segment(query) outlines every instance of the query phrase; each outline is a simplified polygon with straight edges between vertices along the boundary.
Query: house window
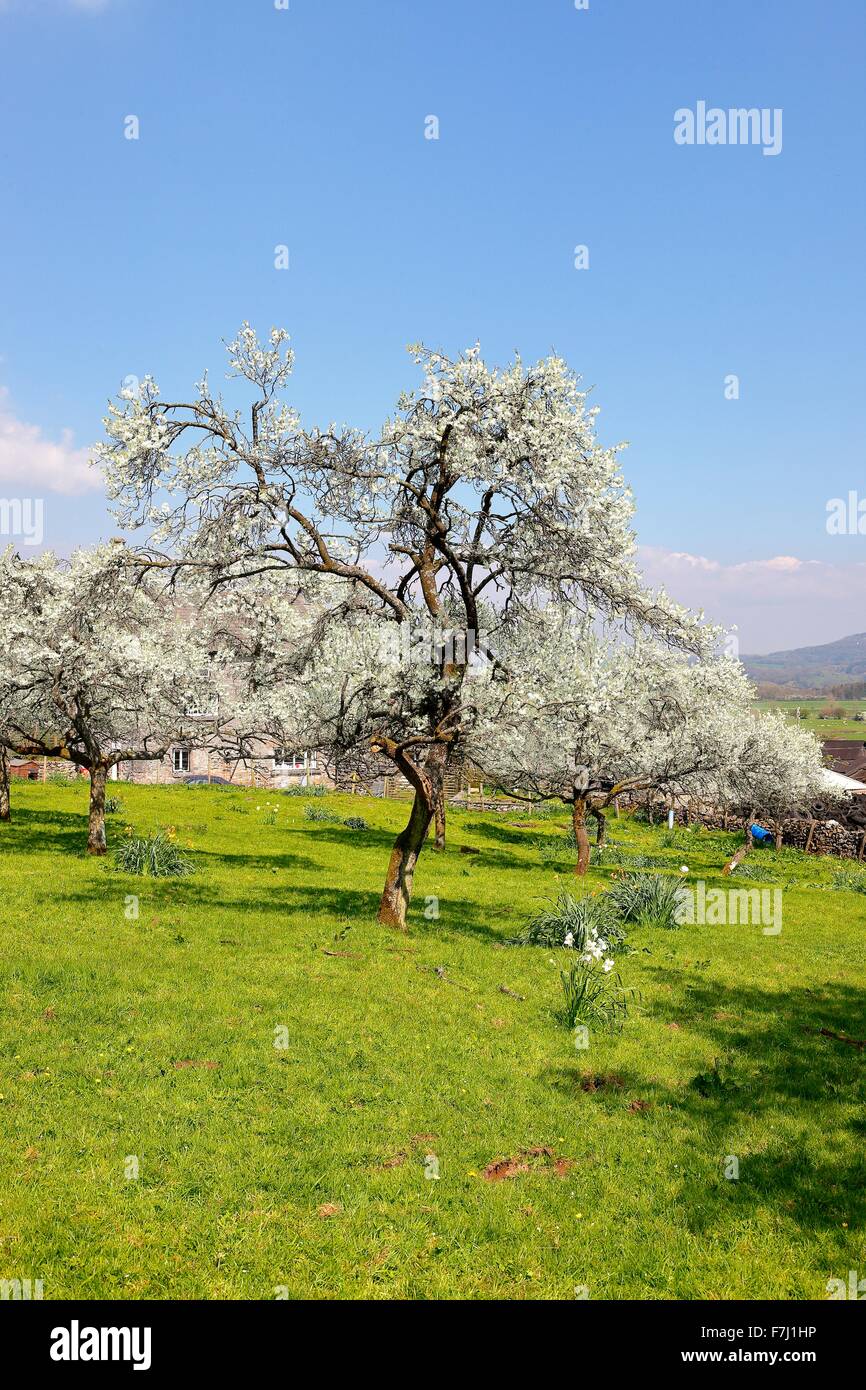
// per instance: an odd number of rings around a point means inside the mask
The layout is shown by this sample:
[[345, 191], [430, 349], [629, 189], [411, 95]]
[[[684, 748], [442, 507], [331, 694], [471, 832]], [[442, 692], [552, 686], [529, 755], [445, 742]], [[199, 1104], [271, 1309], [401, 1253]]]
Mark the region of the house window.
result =
[[175, 748], [172, 753], [173, 763], [173, 769], [175, 773], [183, 773], [189, 771], [189, 748]]
[[207, 701], [201, 701], [197, 703], [193, 703], [186, 707], [184, 711], [185, 716], [189, 718], [215, 718], [218, 713], [218, 697], [212, 694]]
[[311, 771], [317, 769], [317, 753], [313, 752], [307, 754], [283, 748], [276, 748], [274, 752], [274, 770], [302, 771], [306, 768]]
[[215, 687], [215, 653], [209, 653], [202, 684], [199, 690], [197, 698], [190, 697], [190, 702], [184, 712], [187, 717], [194, 718], [214, 718], [218, 716], [219, 710], [219, 695]]

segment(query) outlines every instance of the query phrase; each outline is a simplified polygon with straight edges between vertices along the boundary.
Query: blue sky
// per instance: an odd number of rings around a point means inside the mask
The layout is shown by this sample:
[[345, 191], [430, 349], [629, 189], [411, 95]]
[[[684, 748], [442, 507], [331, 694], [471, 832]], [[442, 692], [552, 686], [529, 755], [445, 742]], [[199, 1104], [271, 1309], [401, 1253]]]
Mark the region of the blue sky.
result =
[[[166, 393], [188, 389], [207, 365], [215, 379], [222, 367], [220, 342], [246, 317], [261, 328], [285, 324], [297, 353], [294, 402], [308, 421], [346, 420], [374, 429], [415, 373], [404, 346], [419, 339], [452, 352], [478, 339], [488, 360], [559, 351], [595, 390], [604, 442], [631, 441], [623, 461], [638, 501], [637, 530], [648, 577], [739, 628], [745, 652], [822, 641], [866, 628], [866, 536], [826, 534], [826, 501], [866, 487], [864, 461], [864, 201], [866, 10], [861, 0], [590, 0], [586, 11], [565, 0], [291, 0], [288, 12], [257, 0], [0, 0], [0, 155], [4, 196], [0, 353], [0, 494], [45, 497], [45, 541], [60, 550], [114, 531], [99, 490], [84, 490], [83, 449], [98, 435], [105, 402], [127, 374], [154, 373]], [[774, 158], [755, 146], [677, 146], [673, 112], [703, 100], [710, 106], [782, 108], [783, 148]], [[289, 246], [290, 270], [274, 269], [275, 245]], [[574, 269], [575, 245], [589, 247], [589, 270]], [[139, 117], [140, 139], [124, 139], [124, 117]], [[739, 376], [739, 400], [724, 398], [727, 375]], [[439, 140], [424, 139], [427, 116], [439, 118]]]

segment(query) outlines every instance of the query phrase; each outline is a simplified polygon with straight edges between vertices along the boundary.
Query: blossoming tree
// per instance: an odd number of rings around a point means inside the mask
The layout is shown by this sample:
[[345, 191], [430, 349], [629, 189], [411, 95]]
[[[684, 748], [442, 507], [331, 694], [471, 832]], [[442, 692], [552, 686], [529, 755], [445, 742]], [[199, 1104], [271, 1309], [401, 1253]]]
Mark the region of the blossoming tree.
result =
[[281, 329], [262, 344], [246, 323], [228, 349], [231, 375], [243, 379], [253, 396], [245, 410], [230, 405], [203, 380], [191, 400], [163, 402], [152, 378], [110, 408], [101, 459], [122, 526], [150, 529], [142, 557], [175, 572], [190, 566], [219, 587], [266, 575], [275, 586], [318, 575], [328, 612], [320, 634], [338, 624], [345, 636], [327, 641], [315, 656], [331, 687], [341, 689], [346, 655], [356, 658], [355, 633], [360, 623], [403, 630], [395, 646], [411, 653], [439, 628], [453, 634], [411, 676], [412, 698], [404, 700], [379, 687], [375, 664], [348, 683], [365, 691], [350, 713], [367, 729], [371, 748], [405, 776], [415, 793], [410, 818], [393, 846], [378, 920], [404, 929], [415, 866], [432, 821], [442, 837], [445, 775], [458, 757], [472, 699], [466, 696], [472, 653], [484, 652], [481, 604], [510, 619], [542, 602], [611, 614], [697, 650], [704, 640], [699, 622], [661, 594], [643, 588], [633, 562], [632, 501], [619, 468], [616, 448], [601, 447], [595, 434], [595, 412], [564, 362], [554, 356], [526, 368], [519, 359], [503, 371], [486, 366], [475, 347], [453, 360], [422, 347], [412, 350], [424, 377], [418, 391], [400, 396], [395, 414], [372, 441], [351, 430], [304, 430], [284, 398], [294, 359]]
[[68, 759], [91, 776], [87, 852], [98, 855], [106, 852], [105, 795], [109, 771], [119, 763], [165, 757], [171, 745], [191, 730], [187, 709], [199, 707], [211, 685], [200, 629], [154, 581], [133, 568], [122, 544], [77, 551], [67, 564], [50, 554], [25, 562], [9, 550], [0, 559], [0, 745], [5, 751]]
[[[0, 558], [0, 693], [8, 686], [11, 676], [9, 665], [10, 655], [25, 635], [28, 621], [26, 602], [27, 587], [24, 578], [25, 572], [10, 564], [12, 553], [11, 547]], [[11, 818], [11, 802], [9, 777], [8, 746], [1, 741], [4, 731], [11, 736], [13, 731], [8, 724], [8, 714], [0, 698], [0, 822], [9, 822]]]
[[797, 806], [819, 797], [824, 786], [820, 746], [814, 736], [790, 726], [781, 715], [757, 715], [753, 708], [754, 690], [739, 662], [728, 656], [705, 655], [699, 659], [671, 651], [648, 638], [616, 642], [584, 625], [563, 624], [561, 615], [548, 612], [536, 620], [546, 633], [521, 664], [514, 659], [498, 705], [490, 704], [491, 716], [476, 726], [472, 756], [504, 789], [533, 800], [559, 799], [571, 807], [577, 855], [576, 873], [585, 874], [591, 853], [585, 818], [596, 815], [602, 840], [605, 809], [622, 793], [658, 792], [738, 810], [747, 824], [759, 815], [774, 825], [779, 845], [783, 821]]
[[538, 640], [521, 661], [515, 656], [509, 661], [511, 672], [490, 720], [478, 726], [472, 756], [503, 789], [531, 800], [558, 799], [570, 806], [577, 853], [576, 874], [585, 874], [591, 857], [586, 815], [596, 815], [602, 840], [605, 809], [622, 793], [661, 791], [682, 795], [699, 790], [734, 767], [749, 736], [751, 688], [741, 665], [729, 657], [688, 658], [645, 638], [618, 641], [585, 625], [562, 621], [562, 614], [547, 612], [536, 616]]
[[773, 831], [776, 849], [782, 846], [785, 821], [815, 801], [844, 803], [846, 796], [828, 785], [825, 777], [821, 744], [813, 733], [793, 725], [778, 711], [767, 711], [754, 718], [739, 759], [727, 772], [720, 790], [723, 801], [744, 818], [745, 842], [725, 867], [728, 873], [741, 861], [752, 845], [751, 824], [759, 820], [765, 821]]

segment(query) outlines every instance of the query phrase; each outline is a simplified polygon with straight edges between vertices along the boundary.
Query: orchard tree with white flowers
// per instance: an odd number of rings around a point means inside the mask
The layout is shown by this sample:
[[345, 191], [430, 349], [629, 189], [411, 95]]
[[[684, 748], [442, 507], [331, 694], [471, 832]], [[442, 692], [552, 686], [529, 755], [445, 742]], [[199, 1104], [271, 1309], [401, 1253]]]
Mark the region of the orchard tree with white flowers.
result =
[[585, 875], [591, 857], [586, 815], [593, 814], [599, 823], [598, 843], [603, 841], [605, 809], [623, 793], [660, 792], [683, 796], [703, 793], [736, 770], [750, 734], [752, 688], [741, 665], [730, 657], [708, 655], [697, 661], [643, 636], [628, 642], [619, 634], [599, 633], [585, 623], [563, 622], [561, 612], [539, 613], [522, 642], [522, 651], [508, 651], [509, 676], [502, 686], [501, 703], [491, 706], [492, 717], [477, 726], [472, 757], [506, 791], [532, 801], [560, 800], [570, 807], [577, 854], [575, 873]]
[[105, 796], [109, 771], [120, 762], [162, 759], [174, 743], [188, 736], [195, 726], [187, 711], [200, 707], [214, 693], [201, 625], [152, 578], [134, 567], [123, 545], [115, 544], [78, 552], [66, 563], [49, 553], [26, 562], [9, 549], [0, 559], [0, 745], [5, 752], [65, 759], [90, 773], [88, 853], [99, 855], [106, 853]]
[[[225, 402], [204, 377], [190, 400], [163, 400], [152, 378], [111, 406], [100, 456], [122, 526], [147, 532], [141, 562], [176, 573], [192, 569], [216, 589], [264, 577], [292, 599], [299, 577], [321, 580], [318, 670], [328, 690], [352, 692], [350, 708], [337, 711], [362, 729], [371, 749], [404, 775], [415, 792], [410, 819], [393, 845], [378, 920], [404, 930], [416, 862], [433, 821], [442, 834], [445, 773], [458, 760], [473, 716], [472, 661], [497, 662], [482, 621], [484, 605], [497, 614], [495, 625], [516, 622], [542, 604], [618, 617], [628, 628], [652, 630], [665, 640], [699, 652], [708, 640], [699, 621], [664, 595], [644, 588], [634, 567], [633, 503], [620, 471], [617, 448], [601, 447], [596, 437], [596, 413], [563, 360], [553, 356], [531, 366], [487, 367], [475, 347], [452, 359], [420, 346], [412, 350], [423, 377], [418, 391], [400, 396], [394, 415], [372, 440], [351, 429], [304, 430], [285, 396], [294, 360], [283, 331], [275, 329], [263, 344], [246, 323], [228, 348], [230, 371], [252, 394], [244, 408]], [[358, 629], [395, 630], [394, 649], [413, 653], [414, 668], [393, 690], [375, 660], [358, 670]], [[451, 639], [427, 642], [439, 630]]]
[[11, 818], [11, 803], [9, 773], [9, 747], [3, 741], [3, 733], [12, 734], [2, 699], [2, 691], [8, 686], [10, 679], [9, 661], [14, 650], [26, 635], [28, 624], [27, 602], [28, 586], [26, 579], [27, 569], [10, 564], [13, 552], [10, 547], [0, 558], [0, 822], [9, 822]]
[[[453, 710], [450, 759], [462, 762], [468, 753], [470, 733], [482, 712], [487, 718], [500, 699], [492, 642], [503, 625], [501, 616], [483, 604], [484, 651], [463, 651], [465, 631], [441, 627], [425, 609], [416, 608], [410, 624], [385, 623], [358, 594], [341, 605], [341, 586], [329, 579], [302, 577], [300, 583], [276, 587], [263, 576], [220, 590], [208, 604], [211, 621], [218, 612], [228, 665], [245, 676], [233, 710], [234, 753], [251, 759], [264, 742], [282, 747], [314, 749], [339, 785], [354, 775], [367, 782], [389, 766], [383, 754], [390, 740], [404, 748], [425, 745], [429, 738], [428, 719], [431, 695], [444, 662], [467, 662], [467, 672]], [[436, 848], [444, 848], [445, 810], [443, 788], [439, 786], [432, 816]]]
[[721, 799], [744, 819], [745, 842], [725, 868], [728, 873], [740, 862], [752, 845], [751, 824], [762, 820], [773, 831], [776, 848], [781, 848], [786, 821], [814, 802], [837, 803], [841, 808], [849, 798], [828, 784], [825, 774], [821, 745], [814, 733], [792, 725], [780, 711], [765, 711], [753, 717], [742, 753], [736, 764], [728, 770], [720, 788]]

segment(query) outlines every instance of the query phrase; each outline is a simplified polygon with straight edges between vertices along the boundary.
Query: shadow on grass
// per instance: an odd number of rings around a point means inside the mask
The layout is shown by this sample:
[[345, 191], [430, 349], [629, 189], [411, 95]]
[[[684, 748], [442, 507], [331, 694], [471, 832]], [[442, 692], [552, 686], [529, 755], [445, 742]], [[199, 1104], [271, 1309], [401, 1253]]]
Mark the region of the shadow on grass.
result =
[[[156, 879], [118, 874], [116, 885], [119, 892], [125, 892], [131, 883], [147, 884], [149, 901], [155, 906], [168, 905], [177, 910], [199, 907], [207, 907], [234, 914], [240, 919], [254, 916], [291, 922], [299, 919], [325, 916], [341, 921], [347, 919], [375, 923], [381, 896], [380, 891], [309, 885], [293, 886], [277, 883], [267, 890], [238, 897], [230, 896], [219, 887], [192, 878]], [[503, 943], [515, 925], [494, 909], [481, 909], [461, 899], [439, 897], [440, 919], [427, 921], [424, 916], [424, 895], [410, 907], [409, 936], [418, 942], [433, 934], [440, 942], [452, 935], [467, 935], [488, 943]], [[63, 893], [52, 889], [51, 901], [73, 903], [97, 903], [105, 900], [105, 883], [96, 883], [91, 889], [83, 888]], [[397, 941], [406, 939], [404, 935], [383, 926], [382, 931]]]
[[212, 864], [221, 866], [230, 873], [239, 869], [250, 869], [267, 876], [274, 872], [296, 869], [302, 869], [310, 873], [321, 872], [323, 867], [320, 861], [312, 859], [304, 855], [283, 851], [273, 854], [259, 854], [242, 852], [213, 850], [205, 848], [197, 848], [189, 853], [194, 863], [200, 863], [203, 868], [208, 868]]
[[[780, 992], [703, 982], [689, 986], [686, 1006], [664, 1001], [654, 1004], [653, 1015], [706, 1038], [712, 1045], [712, 1057], [682, 1086], [621, 1072], [622, 1086], [606, 1085], [587, 1095], [582, 1081], [592, 1070], [589, 1060], [543, 1071], [538, 1079], [581, 1104], [602, 1104], [606, 1110], [626, 1108], [635, 1100], [648, 1102], [649, 1112], [669, 1110], [686, 1129], [685, 1149], [697, 1153], [716, 1152], [717, 1164], [699, 1177], [682, 1165], [683, 1184], [678, 1196], [692, 1232], [705, 1232], [728, 1225], [733, 1211], [742, 1217], [769, 1208], [808, 1231], [837, 1231], [841, 1247], [851, 1232], [866, 1225], [866, 1162], [863, 1109], [866, 1098], [866, 1050], [820, 1033], [822, 1029], [847, 1038], [866, 1039], [866, 1001], [863, 991], [840, 983]], [[723, 1168], [731, 1156], [739, 1162], [739, 1180], [727, 1181]], [[683, 981], [674, 971], [654, 971], [659, 981]], [[753, 1121], [764, 1121], [763, 1134], [749, 1135]]]
[[[546, 845], [567, 847], [567, 828], [540, 824], [522, 829], [496, 823], [482, 822], [472, 827], [472, 833], [497, 842], [502, 845], [518, 847], [539, 855], [538, 839], [542, 837]], [[554, 833], [544, 834], [552, 829]]]
[[[511, 853], [480, 845], [475, 842], [483, 836], [484, 826], [460, 826], [465, 838], [465, 843], [456, 840], [453, 834], [446, 842], [444, 851], [435, 851], [431, 834], [424, 848], [421, 862], [422, 868], [446, 861], [453, 867], [456, 859], [463, 868], [469, 868], [473, 862], [486, 869], [535, 870], [544, 866], [544, 860], [518, 859]], [[397, 831], [375, 827], [362, 831], [322, 823], [309, 829], [305, 826], [292, 828], [292, 834], [308, 837], [312, 843], [328, 842], [345, 850], [350, 847], [376, 849], [383, 852], [382, 871], [384, 875], [388, 855], [392, 849]]]
[[13, 807], [11, 823], [0, 826], [0, 850], [8, 854], [32, 854], [46, 851], [75, 852], [86, 853], [88, 826], [87, 804], [79, 812], [38, 810]]
[[321, 842], [338, 845], [344, 849], [353, 846], [360, 848], [366, 847], [390, 850], [398, 833], [396, 830], [371, 826], [364, 831], [326, 822], [309, 822], [292, 828], [288, 833], [309, 839], [312, 843]]

